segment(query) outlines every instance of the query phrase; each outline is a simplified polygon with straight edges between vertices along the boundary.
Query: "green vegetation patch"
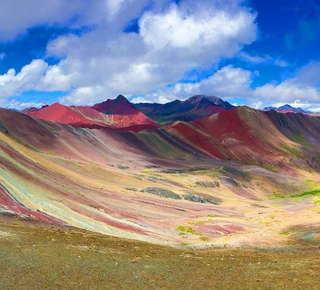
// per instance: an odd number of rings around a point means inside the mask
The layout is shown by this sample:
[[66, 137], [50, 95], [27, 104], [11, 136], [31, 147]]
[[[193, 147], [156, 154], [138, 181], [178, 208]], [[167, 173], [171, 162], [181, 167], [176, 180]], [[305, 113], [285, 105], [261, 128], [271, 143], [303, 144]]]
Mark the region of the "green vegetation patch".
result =
[[266, 163], [264, 163], [260, 166], [267, 170], [273, 172], [279, 172], [279, 170], [272, 164]]
[[298, 198], [308, 196], [316, 196], [320, 195], [320, 191], [319, 189], [315, 189], [317, 190], [307, 191], [296, 195], [292, 194], [288, 196], [290, 197], [295, 198]]
[[200, 225], [205, 224], [211, 221], [212, 220], [198, 220], [200, 221], [193, 222], [189, 222], [189, 224], [194, 225]]
[[304, 142], [304, 138], [303, 134], [299, 133], [295, 134], [295, 135], [293, 139], [296, 143], [302, 144], [306, 142]]
[[294, 147], [291, 147], [286, 145], [282, 145], [282, 146], [289, 154], [298, 158], [301, 158], [303, 155], [303, 153], [298, 149]]
[[201, 235], [201, 234], [196, 232], [191, 226], [183, 226], [181, 225], [179, 226], [175, 229], [181, 233], [178, 234], [182, 235], [186, 234], [197, 235]]
[[291, 233], [287, 231], [286, 231], [279, 234], [284, 235], [289, 235]]
[[273, 199], [277, 199], [282, 198], [280, 199], [289, 198], [298, 198], [310, 196], [320, 196], [320, 189], [315, 189], [315, 190], [303, 192], [299, 194], [293, 194], [285, 195], [278, 193], [274, 192], [272, 198]]

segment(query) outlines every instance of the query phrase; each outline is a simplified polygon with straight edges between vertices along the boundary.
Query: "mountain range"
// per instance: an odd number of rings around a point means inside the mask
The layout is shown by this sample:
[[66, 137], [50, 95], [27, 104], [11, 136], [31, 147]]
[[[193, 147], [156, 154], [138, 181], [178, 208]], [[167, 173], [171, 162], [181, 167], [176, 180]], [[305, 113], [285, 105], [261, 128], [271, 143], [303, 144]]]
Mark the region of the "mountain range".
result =
[[22, 110], [22, 112], [28, 115], [42, 120], [58, 122], [64, 124], [70, 124], [74, 126], [91, 128], [95, 127], [118, 128], [130, 128], [130, 130], [138, 130], [157, 128], [161, 124], [167, 124], [178, 120], [183, 121], [190, 121], [212, 115], [221, 111], [232, 109], [234, 106], [224, 101], [219, 98], [201, 95], [194, 96], [184, 101], [177, 100], [166, 104], [151, 104], [147, 103], [133, 104], [128, 101], [124, 96], [120, 95], [114, 100], [107, 99], [107, 101], [90, 106], [71, 106], [69, 107], [56, 103], [50, 106], [44, 106], [39, 109], [33, 107]]
[[157, 123], [138, 110], [124, 97], [120, 95], [115, 99], [106, 101], [92, 106], [72, 106], [68, 107], [58, 103], [48, 106], [44, 106], [40, 109], [34, 108], [28, 108], [23, 110], [22, 113], [43, 120], [56, 122], [64, 124], [69, 124], [77, 127], [92, 128], [129, 128], [134, 131], [138, 131], [142, 129], [150, 129], [159, 127]]
[[309, 231], [318, 216], [317, 194], [320, 182], [320, 118], [299, 113], [256, 110], [245, 106], [235, 107], [219, 98], [198, 95], [183, 101], [176, 101], [166, 104], [132, 104], [123, 96], [91, 106], [65, 106], [57, 103], [37, 109], [31, 108], [18, 112], [0, 108], [0, 211], [20, 217], [62, 225], [66, 225], [104, 234], [164, 244], [179, 245], [185, 242], [196, 246], [223, 245], [271, 245], [288, 243], [290, 239], [280, 233], [298, 230]]
[[234, 106], [227, 102], [226, 102], [219, 98], [211, 96], [200, 95], [196, 95], [184, 101], [177, 100], [164, 104], [155, 104], [143, 103], [135, 104], [135, 107], [154, 120], [161, 124], [167, 124], [178, 120], [181, 121], [191, 121], [197, 119], [203, 118], [222, 111], [227, 110], [234, 108]]
[[290, 106], [289, 104], [285, 104], [285, 105], [278, 107], [265, 107], [264, 110], [274, 110], [280, 112], [289, 112], [302, 113], [307, 114], [311, 112], [307, 111], [306, 111], [299, 107], [298, 108]]

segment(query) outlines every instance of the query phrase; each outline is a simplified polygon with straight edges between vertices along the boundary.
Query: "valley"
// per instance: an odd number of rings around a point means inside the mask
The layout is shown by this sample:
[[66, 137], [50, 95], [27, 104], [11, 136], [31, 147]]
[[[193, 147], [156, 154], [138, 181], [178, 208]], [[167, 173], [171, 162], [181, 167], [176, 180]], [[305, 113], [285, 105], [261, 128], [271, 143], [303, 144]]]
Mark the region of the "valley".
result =
[[202, 248], [221, 247], [282, 247], [293, 246], [288, 242], [296, 239], [306, 244], [311, 239], [301, 237], [300, 232], [312, 235], [311, 242], [317, 243], [320, 237], [318, 232], [320, 208], [319, 203], [320, 176], [318, 172], [320, 124], [317, 119], [300, 114], [281, 114], [273, 111], [264, 112], [240, 106], [205, 118], [187, 122], [178, 121], [162, 127], [135, 132], [128, 129], [86, 128], [35, 119], [21, 113], [1, 109], [0, 119], [2, 130], [0, 134], [1, 157], [1, 212], [86, 230], [107, 235], [178, 247]]

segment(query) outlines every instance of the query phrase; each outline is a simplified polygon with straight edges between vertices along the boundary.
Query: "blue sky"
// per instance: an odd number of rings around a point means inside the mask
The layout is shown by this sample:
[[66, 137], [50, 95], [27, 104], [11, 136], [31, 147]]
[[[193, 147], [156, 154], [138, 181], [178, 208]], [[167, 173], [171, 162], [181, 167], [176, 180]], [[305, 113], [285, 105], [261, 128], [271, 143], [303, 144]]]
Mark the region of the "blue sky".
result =
[[21, 5], [14, 5], [9, 0], [4, 0], [0, 15], [0, 106], [18, 109], [30, 106], [39, 106], [59, 101], [67, 105], [76, 104], [91, 104], [123, 94], [135, 102], [167, 102], [176, 99], [185, 99], [195, 94], [215, 95], [236, 104], [244, 104], [259, 108], [269, 105], [281, 105], [287, 103], [320, 112], [320, 2], [316, 0], [295, 0], [291, 1], [259, 0], [244, 1], [236, 0], [184, 0], [178, 1], [162, 0], [158, 1], [148, 0], [125, 1], [119, 0], [71, 0], [67, 9], [62, 0], [47, 0], [45, 6], [43, 1], [35, 0], [28, 4], [22, 0], [17, 0]]

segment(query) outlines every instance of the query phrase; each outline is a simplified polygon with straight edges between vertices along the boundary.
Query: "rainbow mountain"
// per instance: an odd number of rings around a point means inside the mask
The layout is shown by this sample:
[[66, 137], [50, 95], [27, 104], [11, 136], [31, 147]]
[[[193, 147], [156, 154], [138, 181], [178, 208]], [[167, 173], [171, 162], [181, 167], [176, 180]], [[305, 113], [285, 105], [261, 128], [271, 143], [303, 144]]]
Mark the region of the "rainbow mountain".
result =
[[[320, 118], [298, 113], [279, 113], [275, 111], [261, 111], [246, 107], [235, 107], [217, 98], [199, 95], [184, 101], [177, 101], [167, 104], [132, 104], [122, 96], [93, 106], [64, 106], [58, 103], [38, 109], [30, 108], [20, 112], [0, 108], [0, 212], [43, 222], [75, 227], [104, 234], [162, 244], [179, 245], [185, 243], [201, 247], [213, 245], [221, 246], [258, 245], [286, 245], [290, 239], [298, 237], [298, 231], [317, 228], [319, 211], [320, 159]], [[289, 231], [292, 235], [281, 235]]]

